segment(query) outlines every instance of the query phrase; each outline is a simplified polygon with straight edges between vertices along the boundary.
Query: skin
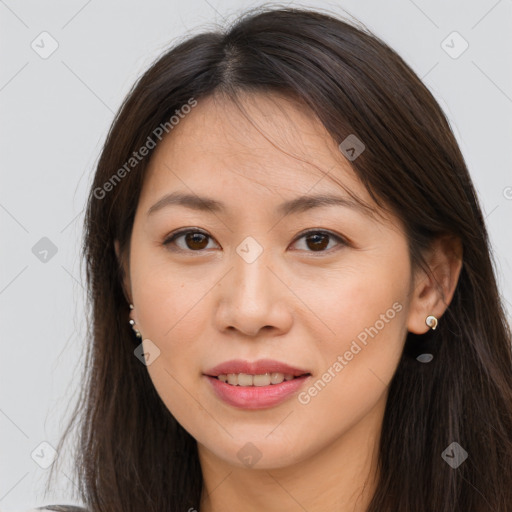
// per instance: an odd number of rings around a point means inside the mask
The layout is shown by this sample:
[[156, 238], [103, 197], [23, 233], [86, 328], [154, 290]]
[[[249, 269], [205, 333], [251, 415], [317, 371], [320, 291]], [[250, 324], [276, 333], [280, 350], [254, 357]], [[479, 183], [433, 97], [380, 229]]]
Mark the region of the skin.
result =
[[[147, 369], [159, 395], [172, 414], [197, 441], [204, 482], [200, 512], [233, 510], [256, 511], [365, 511], [377, 482], [377, 449], [389, 385], [401, 355], [407, 331], [419, 334], [429, 331], [424, 318], [432, 314], [440, 320], [453, 295], [461, 267], [460, 248], [455, 240], [439, 239], [426, 258], [442, 288], [437, 289], [431, 277], [420, 271], [413, 273], [402, 223], [393, 216], [372, 217], [352, 208], [330, 205], [284, 217], [275, 211], [280, 203], [304, 194], [330, 193], [347, 197], [346, 192], [325, 173], [329, 172], [354, 194], [377, 209], [335, 143], [312, 114], [280, 96], [257, 93], [243, 97], [247, 113], [265, 135], [256, 129], [234, 104], [214, 96], [202, 100], [159, 145], [152, 156], [136, 212], [123, 285], [128, 301], [136, 306], [130, 313], [149, 348], [148, 339], [161, 351]], [[371, 327], [397, 302], [401, 308], [353, 358], [305, 405], [296, 395], [277, 406], [259, 410], [236, 409], [217, 398], [203, 372], [224, 360], [273, 358], [311, 372], [310, 385], [322, 377], [366, 327]], [[227, 213], [196, 212], [174, 204], [148, 216], [146, 211], [164, 195], [177, 190], [207, 196], [227, 203]], [[187, 243], [184, 236], [167, 246], [162, 243], [178, 228], [196, 228], [210, 235], [202, 243]], [[261, 245], [263, 253], [250, 265], [235, 250], [248, 235]], [[331, 236], [319, 250], [300, 233], [306, 230], [328, 230], [348, 240], [346, 244]], [[262, 456], [253, 466], [246, 465], [236, 453], [250, 441]]]

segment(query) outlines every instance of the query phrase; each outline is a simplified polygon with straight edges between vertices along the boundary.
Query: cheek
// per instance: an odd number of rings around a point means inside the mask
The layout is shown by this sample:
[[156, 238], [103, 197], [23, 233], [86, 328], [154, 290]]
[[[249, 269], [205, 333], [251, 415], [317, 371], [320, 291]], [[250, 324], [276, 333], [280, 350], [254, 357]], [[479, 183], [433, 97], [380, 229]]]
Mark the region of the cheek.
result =
[[399, 265], [391, 258], [380, 258], [378, 264], [367, 265], [363, 272], [354, 266], [351, 271], [336, 273], [324, 293], [315, 295], [314, 310], [328, 328], [322, 328], [329, 335], [316, 338], [322, 362], [320, 381], [316, 387], [320, 390], [330, 388], [327, 392], [318, 392], [318, 405], [327, 408], [331, 400], [342, 405], [352, 411], [372, 405], [387, 387], [395, 371], [401, 356], [406, 333], [407, 294], [409, 282], [406, 277], [408, 269], [406, 260]]
[[205, 331], [209, 316], [206, 310], [208, 302], [203, 287], [186, 286], [176, 278], [168, 278], [151, 281], [149, 278], [145, 287], [138, 292], [138, 315], [139, 325], [144, 336], [152, 340], [158, 345], [164, 356], [168, 357], [169, 363], [174, 367], [177, 363], [182, 364], [187, 356], [193, 357], [193, 350], [198, 350], [197, 341]]
[[337, 334], [336, 339], [330, 342], [320, 338], [318, 348], [321, 360], [319, 372], [298, 398], [301, 405], [301, 421], [307, 422], [309, 418], [323, 419], [331, 426], [326, 428], [326, 436], [329, 432], [334, 436], [341, 431], [346, 431], [372, 410], [385, 396], [398, 364], [402, 353], [405, 336], [404, 326], [406, 311], [398, 293], [393, 296], [399, 300], [393, 301], [389, 293], [378, 298], [374, 296], [371, 302], [360, 304], [360, 309], [347, 307], [344, 313], [335, 318], [334, 314], [329, 319]]
[[203, 358], [204, 349], [198, 342], [205, 331], [208, 315], [206, 311], [207, 303], [204, 290], [198, 281], [197, 286], [190, 283], [186, 285], [187, 279], [175, 272], [171, 272], [168, 267], [145, 265], [137, 275], [133, 285], [133, 293], [137, 301], [137, 317], [144, 339], [149, 339], [158, 347], [159, 355], [147, 368], [149, 375], [158, 394], [167, 408], [178, 420], [186, 430], [193, 431], [194, 427], [207, 421], [204, 410], [197, 395], [197, 386], [201, 368], [199, 363]]
[[381, 260], [379, 263], [369, 264], [358, 263], [346, 266], [330, 273], [327, 278], [313, 285], [311, 281], [297, 281], [298, 286], [293, 291], [304, 300], [308, 308], [300, 319], [308, 321], [311, 329], [315, 323], [322, 342], [329, 346], [342, 347], [344, 343], [359, 336], [363, 342], [366, 330], [376, 324], [379, 331], [390, 333], [389, 323], [402, 325], [405, 321], [404, 316], [399, 314], [399, 310], [405, 310], [408, 287], [408, 281], [402, 272], [397, 272], [396, 266]]
[[132, 289], [136, 304], [137, 320], [144, 339], [149, 339], [158, 347], [159, 355], [147, 369], [157, 390], [169, 409], [178, 414], [187, 414], [186, 404], [190, 403], [191, 397], [184, 391], [194, 389], [201, 372], [200, 363], [204, 358], [204, 346], [197, 342], [203, 338], [211, 322], [211, 314], [208, 310], [208, 291], [215, 282], [213, 275], [211, 284], [205, 282], [204, 273], [190, 268], [187, 273], [177, 270], [167, 261], [156, 260], [154, 251], [140, 251], [132, 258]]
[[152, 338], [162, 341], [172, 337], [177, 330], [190, 323], [190, 316], [195, 316], [194, 305], [202, 297], [198, 290], [200, 287], [194, 285], [194, 278], [198, 283], [201, 279], [198, 275], [197, 270], [190, 269], [185, 272], [166, 258], [165, 247], [154, 247], [145, 239], [139, 237], [141, 241], [133, 244], [130, 258], [131, 262], [130, 268], [133, 297], [136, 304], [136, 316], [140, 327], [145, 337]]

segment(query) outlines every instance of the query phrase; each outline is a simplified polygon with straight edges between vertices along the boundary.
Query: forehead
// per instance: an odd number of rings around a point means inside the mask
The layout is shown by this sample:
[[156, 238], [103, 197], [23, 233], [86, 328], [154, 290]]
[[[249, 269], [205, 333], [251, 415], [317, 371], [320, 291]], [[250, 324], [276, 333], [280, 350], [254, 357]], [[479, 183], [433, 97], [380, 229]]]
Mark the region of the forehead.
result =
[[147, 170], [140, 202], [147, 202], [174, 190], [224, 198], [225, 202], [258, 198], [282, 203], [286, 199], [308, 194], [336, 194], [348, 197], [345, 188], [368, 204], [375, 206], [368, 193], [328, 132], [310, 110], [288, 98], [276, 94], [246, 93], [238, 104], [229, 99], [216, 95], [200, 99], [195, 107], [179, 121], [158, 146], [152, 156]]

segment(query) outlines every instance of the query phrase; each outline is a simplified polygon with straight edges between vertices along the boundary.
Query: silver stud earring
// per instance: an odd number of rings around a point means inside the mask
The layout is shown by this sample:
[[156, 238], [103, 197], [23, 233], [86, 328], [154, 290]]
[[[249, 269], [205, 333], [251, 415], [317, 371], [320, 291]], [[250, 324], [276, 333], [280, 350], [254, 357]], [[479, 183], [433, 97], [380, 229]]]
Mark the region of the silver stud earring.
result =
[[[132, 319], [130, 319], [129, 322], [132, 327], [134, 331], [136, 336], [139, 338], [143, 337], [142, 336], [139, 330], [138, 330], [134, 327], [135, 325], [135, 321]], [[129, 306], [132, 311], [134, 308], [133, 304], [130, 304]]]
[[430, 327], [433, 331], [434, 330], [437, 328], [438, 324], [438, 320], [435, 316], [431, 315], [428, 315], [425, 321], [426, 325]]

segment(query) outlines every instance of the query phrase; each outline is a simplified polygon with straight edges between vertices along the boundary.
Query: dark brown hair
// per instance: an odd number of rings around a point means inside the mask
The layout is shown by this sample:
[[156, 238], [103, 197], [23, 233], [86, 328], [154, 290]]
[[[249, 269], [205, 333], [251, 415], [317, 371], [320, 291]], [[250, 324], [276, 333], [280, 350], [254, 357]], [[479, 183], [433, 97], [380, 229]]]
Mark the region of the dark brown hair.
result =
[[[113, 247], [117, 238], [124, 258], [129, 258], [128, 250], [135, 211], [151, 153], [113, 184], [112, 178], [155, 131], [192, 98], [197, 101], [216, 93], [236, 101], [239, 92], [276, 92], [298, 101], [315, 114], [338, 145], [352, 133], [365, 143], [365, 151], [350, 164], [377, 204], [390, 209], [405, 225], [412, 263], [429, 271], [422, 257], [434, 238], [447, 233], [461, 239], [464, 260], [454, 296], [437, 329], [424, 337], [408, 333], [402, 357], [390, 385], [380, 444], [379, 466], [381, 478], [367, 512], [512, 512], [512, 372], [511, 333], [498, 292], [490, 246], [482, 213], [465, 163], [447, 119], [431, 93], [399, 55], [367, 29], [318, 11], [294, 8], [261, 8], [247, 12], [227, 29], [202, 33], [180, 42], [156, 60], [132, 88], [112, 124], [96, 170], [87, 206], [83, 250], [90, 305], [90, 328], [81, 395], [59, 448], [74, 427], [79, 427], [75, 462], [80, 498], [92, 512], [157, 512], [199, 509], [202, 478], [195, 440], [177, 423], [156, 392], [145, 366], [133, 355], [139, 342], [128, 323], [128, 304], [122, 288], [122, 272]], [[454, 470], [441, 455], [455, 441], [469, 453], [467, 460]], [[427, 345], [435, 357], [428, 365], [415, 360]]]

